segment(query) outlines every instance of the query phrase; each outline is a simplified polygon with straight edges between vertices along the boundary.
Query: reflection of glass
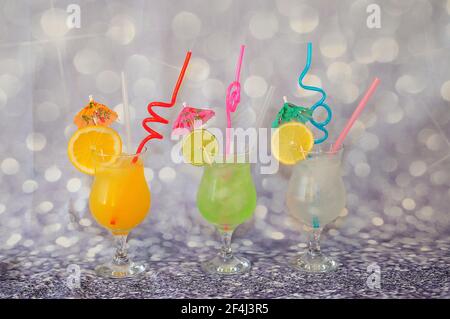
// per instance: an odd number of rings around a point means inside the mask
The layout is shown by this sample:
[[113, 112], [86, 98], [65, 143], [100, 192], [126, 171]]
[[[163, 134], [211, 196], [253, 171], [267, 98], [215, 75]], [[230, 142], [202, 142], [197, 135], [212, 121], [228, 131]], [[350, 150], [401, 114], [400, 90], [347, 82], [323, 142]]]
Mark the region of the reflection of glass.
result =
[[307, 159], [299, 162], [294, 168], [293, 174], [290, 180], [287, 193], [287, 205], [289, 213], [303, 224], [309, 230], [309, 249], [293, 262], [294, 267], [303, 270], [313, 272], [325, 272], [337, 268], [337, 263], [329, 257], [324, 256], [320, 250], [319, 239], [323, 227], [337, 218], [345, 206], [345, 201], [346, 193], [341, 174], [341, 166], [342, 148], [335, 153], [331, 153], [331, 145], [325, 143], [320, 145], [316, 145], [313, 151], [308, 155]]
[[145, 150], [138, 155], [132, 154], [123, 154], [119, 156], [112, 156], [101, 154], [94, 156], [96, 165], [95, 178], [91, 190], [89, 201], [89, 206], [92, 214], [99, 224], [111, 231], [116, 241], [116, 251], [112, 261], [106, 265], [102, 265], [96, 268], [96, 273], [104, 277], [117, 278], [131, 277], [145, 271], [145, 266], [131, 261], [127, 255], [126, 244], [128, 233], [144, 220], [150, 208], [150, 192], [144, 176], [143, 157]]
[[197, 205], [203, 217], [209, 222], [215, 225], [219, 232], [222, 242], [222, 249], [216, 257], [202, 264], [202, 268], [207, 272], [215, 274], [240, 274], [250, 269], [250, 263], [247, 259], [233, 255], [231, 248], [231, 239], [234, 229], [239, 225], [243, 223], [251, 217], [256, 206], [256, 191], [251, 174], [250, 163], [216, 163], [204, 166], [204, 171], [198, 191], [197, 196]]

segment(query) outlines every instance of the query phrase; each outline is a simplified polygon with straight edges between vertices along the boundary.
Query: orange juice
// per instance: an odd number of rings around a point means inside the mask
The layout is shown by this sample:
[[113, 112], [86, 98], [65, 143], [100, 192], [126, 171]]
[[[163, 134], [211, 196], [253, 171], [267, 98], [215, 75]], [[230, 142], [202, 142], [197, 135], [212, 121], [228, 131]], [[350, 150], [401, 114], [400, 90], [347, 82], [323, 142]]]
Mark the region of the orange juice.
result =
[[93, 183], [89, 200], [89, 206], [92, 214], [98, 223], [108, 229], [114, 234], [128, 234], [128, 232], [142, 222], [146, 216], [150, 208], [151, 196], [144, 174], [143, 162], [141, 158], [133, 164], [133, 156], [119, 156], [110, 163], [100, 163], [96, 166], [95, 173], [95, 178]]

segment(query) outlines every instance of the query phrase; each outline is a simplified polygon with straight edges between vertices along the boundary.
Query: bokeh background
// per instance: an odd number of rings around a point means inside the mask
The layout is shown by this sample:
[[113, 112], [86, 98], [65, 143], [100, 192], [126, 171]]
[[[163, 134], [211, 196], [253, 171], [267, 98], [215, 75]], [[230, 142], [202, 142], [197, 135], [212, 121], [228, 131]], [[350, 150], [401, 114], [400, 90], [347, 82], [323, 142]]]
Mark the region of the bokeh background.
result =
[[[257, 124], [269, 88], [273, 86], [275, 91], [261, 125], [269, 128], [285, 94], [295, 104], [310, 105], [319, 97], [298, 89], [297, 78], [304, 65], [307, 41], [313, 42], [313, 62], [307, 82], [322, 86], [328, 94], [327, 101], [334, 111], [333, 121], [329, 126], [331, 138], [336, 137], [374, 76], [381, 78], [381, 85], [346, 141], [344, 171], [348, 197], [347, 207], [335, 223], [326, 227], [323, 246], [339, 243], [362, 246], [369, 252], [380, 247], [415, 247], [419, 253], [436, 249], [436, 243], [449, 242], [450, 164], [450, 1], [428, 0], [393, 0], [377, 1], [381, 9], [381, 29], [371, 29], [366, 26], [367, 6], [374, 1], [314, 1], [280, 0], [273, 1], [201, 0], [179, 1], [110, 0], [48, 1], [1, 0], [0, 13], [0, 256], [29, 255], [53, 257], [64, 256], [64, 260], [92, 260], [110, 256], [112, 247], [110, 235], [93, 222], [87, 207], [91, 178], [78, 172], [67, 160], [66, 145], [75, 128], [72, 122], [74, 114], [88, 102], [88, 94], [122, 114], [121, 73], [125, 71], [132, 113], [132, 135], [135, 145], [145, 134], [139, 123], [146, 115], [146, 106], [150, 101], [168, 99], [187, 50], [194, 52], [177, 105], [172, 109], [157, 112], [173, 121], [184, 101], [198, 107], [210, 106], [218, 114], [211, 125], [225, 127], [225, 89], [232, 80], [240, 44], [247, 44], [242, 73], [242, 99], [234, 118], [234, 126], [251, 127]], [[202, 173], [201, 168], [171, 162], [170, 151], [175, 142], [169, 140], [170, 126], [156, 126], [167, 138], [151, 142], [145, 172], [153, 194], [151, 214], [130, 236], [131, 251], [154, 261], [183, 258], [185, 251], [204, 259], [218, 245], [213, 228], [202, 219], [195, 205], [196, 189]], [[237, 230], [233, 247], [241, 251], [259, 251], [263, 254], [276, 247], [301, 249], [305, 238], [298, 224], [289, 218], [283, 201], [291, 170], [283, 166], [276, 175], [259, 175], [259, 164], [254, 164], [254, 178], [259, 198], [254, 218]], [[81, 9], [81, 28], [69, 29], [65, 26], [67, 5], [77, 3]], [[31, 269], [41, 262], [20, 266]], [[123, 125], [114, 126], [123, 134]]]

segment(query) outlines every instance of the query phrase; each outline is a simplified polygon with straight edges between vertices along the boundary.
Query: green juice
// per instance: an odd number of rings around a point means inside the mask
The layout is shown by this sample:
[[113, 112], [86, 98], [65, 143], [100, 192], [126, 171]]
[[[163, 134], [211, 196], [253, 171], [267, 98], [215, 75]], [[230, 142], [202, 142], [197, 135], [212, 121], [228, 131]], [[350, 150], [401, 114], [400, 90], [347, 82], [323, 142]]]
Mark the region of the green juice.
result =
[[225, 163], [205, 166], [203, 176], [197, 194], [197, 205], [203, 217], [209, 222], [216, 225], [225, 227], [234, 228], [247, 220], [251, 217], [256, 206], [256, 192], [252, 177], [249, 163]]

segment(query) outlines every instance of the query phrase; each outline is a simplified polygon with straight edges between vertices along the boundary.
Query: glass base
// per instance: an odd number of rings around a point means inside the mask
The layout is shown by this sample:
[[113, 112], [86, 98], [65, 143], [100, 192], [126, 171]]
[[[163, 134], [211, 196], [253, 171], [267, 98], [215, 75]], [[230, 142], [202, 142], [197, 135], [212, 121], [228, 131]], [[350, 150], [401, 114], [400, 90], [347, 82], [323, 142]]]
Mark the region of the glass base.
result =
[[129, 264], [123, 265], [115, 265], [111, 263], [97, 266], [95, 269], [97, 275], [106, 278], [114, 279], [118, 279], [133, 278], [140, 274], [144, 273], [146, 269], [146, 265], [137, 263], [131, 262]]
[[245, 258], [237, 256], [233, 256], [229, 259], [225, 259], [220, 256], [217, 256], [212, 259], [201, 264], [202, 269], [206, 272], [210, 274], [229, 275], [237, 275], [242, 274], [250, 270], [251, 265], [250, 261]]
[[296, 269], [307, 272], [316, 273], [323, 273], [336, 270], [338, 266], [337, 262], [331, 258], [325, 256], [321, 254], [317, 255], [313, 255], [308, 252], [306, 252], [301, 255], [290, 262], [291, 266], [292, 266]]

